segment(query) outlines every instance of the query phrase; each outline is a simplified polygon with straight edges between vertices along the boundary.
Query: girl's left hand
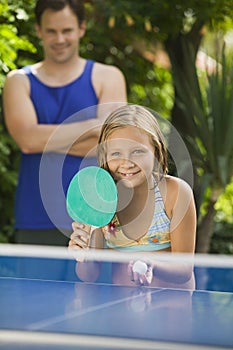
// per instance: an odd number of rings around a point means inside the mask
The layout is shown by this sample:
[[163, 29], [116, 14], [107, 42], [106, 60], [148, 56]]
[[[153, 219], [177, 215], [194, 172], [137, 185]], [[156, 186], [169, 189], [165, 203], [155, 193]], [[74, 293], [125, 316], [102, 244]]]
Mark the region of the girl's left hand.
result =
[[135, 262], [136, 261], [130, 261], [129, 265], [128, 266], [128, 273], [131, 279], [131, 281], [135, 282], [136, 285], [143, 286], [148, 286], [152, 283], [153, 275], [153, 269], [151, 265], [149, 264], [147, 264], [148, 267], [146, 272], [143, 274], [138, 273], [133, 271], [133, 266]]

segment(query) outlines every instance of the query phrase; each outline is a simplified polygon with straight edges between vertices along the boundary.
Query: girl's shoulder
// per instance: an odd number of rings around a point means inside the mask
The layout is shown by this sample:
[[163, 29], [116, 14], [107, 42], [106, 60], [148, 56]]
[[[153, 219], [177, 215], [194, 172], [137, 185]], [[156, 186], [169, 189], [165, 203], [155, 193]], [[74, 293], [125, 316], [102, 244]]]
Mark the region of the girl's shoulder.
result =
[[173, 176], [169, 175], [165, 175], [161, 182], [163, 187], [167, 187], [167, 189], [171, 191], [175, 191], [175, 192], [179, 190], [180, 189], [182, 189], [186, 191], [192, 191], [192, 189], [190, 185], [184, 180], [180, 178]]
[[185, 181], [184, 180], [174, 176], [166, 175], [162, 180], [159, 185], [159, 187], [164, 203], [165, 209], [169, 217], [171, 217], [173, 210], [173, 209], [178, 203], [178, 202], [183, 200], [187, 198], [191, 199], [193, 196], [193, 192], [191, 186]]

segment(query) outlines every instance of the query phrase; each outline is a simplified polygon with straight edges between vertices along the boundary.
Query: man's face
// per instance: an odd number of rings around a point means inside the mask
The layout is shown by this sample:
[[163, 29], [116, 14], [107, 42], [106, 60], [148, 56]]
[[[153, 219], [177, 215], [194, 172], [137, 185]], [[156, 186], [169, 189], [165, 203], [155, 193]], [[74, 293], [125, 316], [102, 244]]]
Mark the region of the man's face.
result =
[[85, 30], [85, 24], [79, 25], [78, 20], [74, 13], [72, 11], [68, 5], [65, 8], [59, 11], [53, 11], [52, 9], [48, 9], [44, 12], [42, 16], [40, 25], [36, 25], [36, 29], [38, 37], [42, 40], [45, 54], [45, 58], [56, 63], [66, 63], [70, 61], [73, 57], [77, 56], [79, 45], [80, 38], [84, 36]]

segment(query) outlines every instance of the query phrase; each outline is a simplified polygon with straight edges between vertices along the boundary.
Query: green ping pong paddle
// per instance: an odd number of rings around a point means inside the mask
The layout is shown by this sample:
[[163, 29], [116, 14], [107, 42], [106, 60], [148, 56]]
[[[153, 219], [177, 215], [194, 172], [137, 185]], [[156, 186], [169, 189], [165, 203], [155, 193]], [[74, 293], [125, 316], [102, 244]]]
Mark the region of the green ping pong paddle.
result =
[[94, 166], [89, 166], [77, 172], [72, 179], [69, 185], [66, 198], [67, 210], [71, 218], [75, 221], [94, 226], [99, 227], [107, 225], [113, 217], [116, 211], [118, 197], [117, 193], [117, 189], [114, 181], [110, 174], [104, 169]]

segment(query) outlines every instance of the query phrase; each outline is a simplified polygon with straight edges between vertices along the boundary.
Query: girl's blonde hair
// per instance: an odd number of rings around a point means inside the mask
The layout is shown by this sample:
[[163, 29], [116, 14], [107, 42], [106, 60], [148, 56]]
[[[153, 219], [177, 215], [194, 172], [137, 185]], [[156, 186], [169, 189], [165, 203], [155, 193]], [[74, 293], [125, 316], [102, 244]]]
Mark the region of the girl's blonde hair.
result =
[[164, 137], [161, 131], [160, 127], [156, 118], [156, 114], [154, 115], [147, 109], [139, 105], [132, 105], [128, 104], [118, 108], [109, 115], [105, 121], [102, 127], [98, 143], [98, 147], [97, 151], [98, 159], [99, 166], [109, 171], [107, 163], [107, 159], [106, 142], [111, 133], [116, 130], [130, 126], [138, 127], [143, 131], [149, 135], [151, 142], [154, 147], [155, 151], [155, 164], [154, 171], [156, 176], [159, 179], [168, 172], [167, 163], [167, 151]]

